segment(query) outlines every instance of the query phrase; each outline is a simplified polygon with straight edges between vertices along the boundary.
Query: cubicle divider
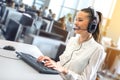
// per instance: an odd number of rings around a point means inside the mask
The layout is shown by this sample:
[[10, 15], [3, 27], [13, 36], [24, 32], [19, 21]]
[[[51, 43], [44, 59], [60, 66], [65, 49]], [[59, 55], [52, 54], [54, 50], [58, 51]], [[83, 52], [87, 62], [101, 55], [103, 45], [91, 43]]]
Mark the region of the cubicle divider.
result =
[[65, 42], [58, 40], [53, 39], [45, 37], [34, 35], [27, 35], [24, 41], [26, 41], [23, 43], [31, 44], [37, 46], [43, 54], [52, 58], [56, 60], [59, 60], [57, 59], [55, 58], [57, 57], [62, 53], [58, 50], [61, 44], [66, 45]]

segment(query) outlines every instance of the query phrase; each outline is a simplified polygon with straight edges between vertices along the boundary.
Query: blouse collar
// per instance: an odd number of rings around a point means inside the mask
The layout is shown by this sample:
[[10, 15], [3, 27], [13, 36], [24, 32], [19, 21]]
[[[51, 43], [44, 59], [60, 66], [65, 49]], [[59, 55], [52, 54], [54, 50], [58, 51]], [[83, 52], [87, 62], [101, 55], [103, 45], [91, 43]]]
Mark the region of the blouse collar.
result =
[[82, 44], [84, 47], [84, 45], [93, 44], [91, 43], [95, 42], [94, 38], [92, 37], [88, 40], [84, 42], [80, 44], [78, 43], [79, 37], [76, 37], [76, 41], [75, 41], [77, 45], [81, 45]]

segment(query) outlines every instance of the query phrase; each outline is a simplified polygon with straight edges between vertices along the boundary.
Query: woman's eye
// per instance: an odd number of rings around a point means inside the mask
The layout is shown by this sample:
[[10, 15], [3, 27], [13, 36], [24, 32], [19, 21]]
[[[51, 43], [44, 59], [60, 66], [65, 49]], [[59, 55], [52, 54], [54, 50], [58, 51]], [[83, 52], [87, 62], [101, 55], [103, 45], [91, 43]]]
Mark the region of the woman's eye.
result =
[[84, 21], [81, 19], [76, 19], [76, 21]]
[[80, 21], [84, 21], [82, 20], [77, 20]]
[[82, 19], [75, 19], [75, 20], [80, 22], [84, 20]]

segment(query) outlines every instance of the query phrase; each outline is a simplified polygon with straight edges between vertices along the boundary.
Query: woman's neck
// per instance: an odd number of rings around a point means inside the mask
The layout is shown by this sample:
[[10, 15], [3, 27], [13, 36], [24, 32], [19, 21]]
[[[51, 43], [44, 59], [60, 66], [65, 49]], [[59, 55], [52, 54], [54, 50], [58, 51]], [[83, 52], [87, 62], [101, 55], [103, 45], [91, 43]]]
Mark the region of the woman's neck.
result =
[[86, 34], [88, 35], [81, 35], [79, 38], [79, 42], [78, 40], [79, 44], [80, 44], [86, 41], [87, 41], [92, 38], [92, 35], [90, 34]]

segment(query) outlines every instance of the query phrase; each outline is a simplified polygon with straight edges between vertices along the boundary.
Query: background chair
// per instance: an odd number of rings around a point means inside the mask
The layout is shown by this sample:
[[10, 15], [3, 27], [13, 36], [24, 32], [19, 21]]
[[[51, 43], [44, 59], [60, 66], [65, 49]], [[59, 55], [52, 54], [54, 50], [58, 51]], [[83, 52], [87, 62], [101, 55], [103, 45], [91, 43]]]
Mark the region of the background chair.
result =
[[66, 45], [61, 43], [59, 47], [58, 48], [58, 49], [55, 59], [54, 59], [56, 62], [59, 61], [59, 57], [64, 51], [66, 47]]
[[107, 56], [106, 54], [105, 64], [104, 68], [110, 70], [113, 65], [114, 62], [116, 57], [120, 55], [120, 50], [116, 48], [112, 47], [107, 47], [106, 50]]
[[62, 41], [66, 42], [68, 36], [68, 32], [65, 30], [61, 29], [61, 28], [54, 25], [53, 26], [51, 32], [52, 33], [54, 33], [62, 36], [62, 38], [63, 36]]

